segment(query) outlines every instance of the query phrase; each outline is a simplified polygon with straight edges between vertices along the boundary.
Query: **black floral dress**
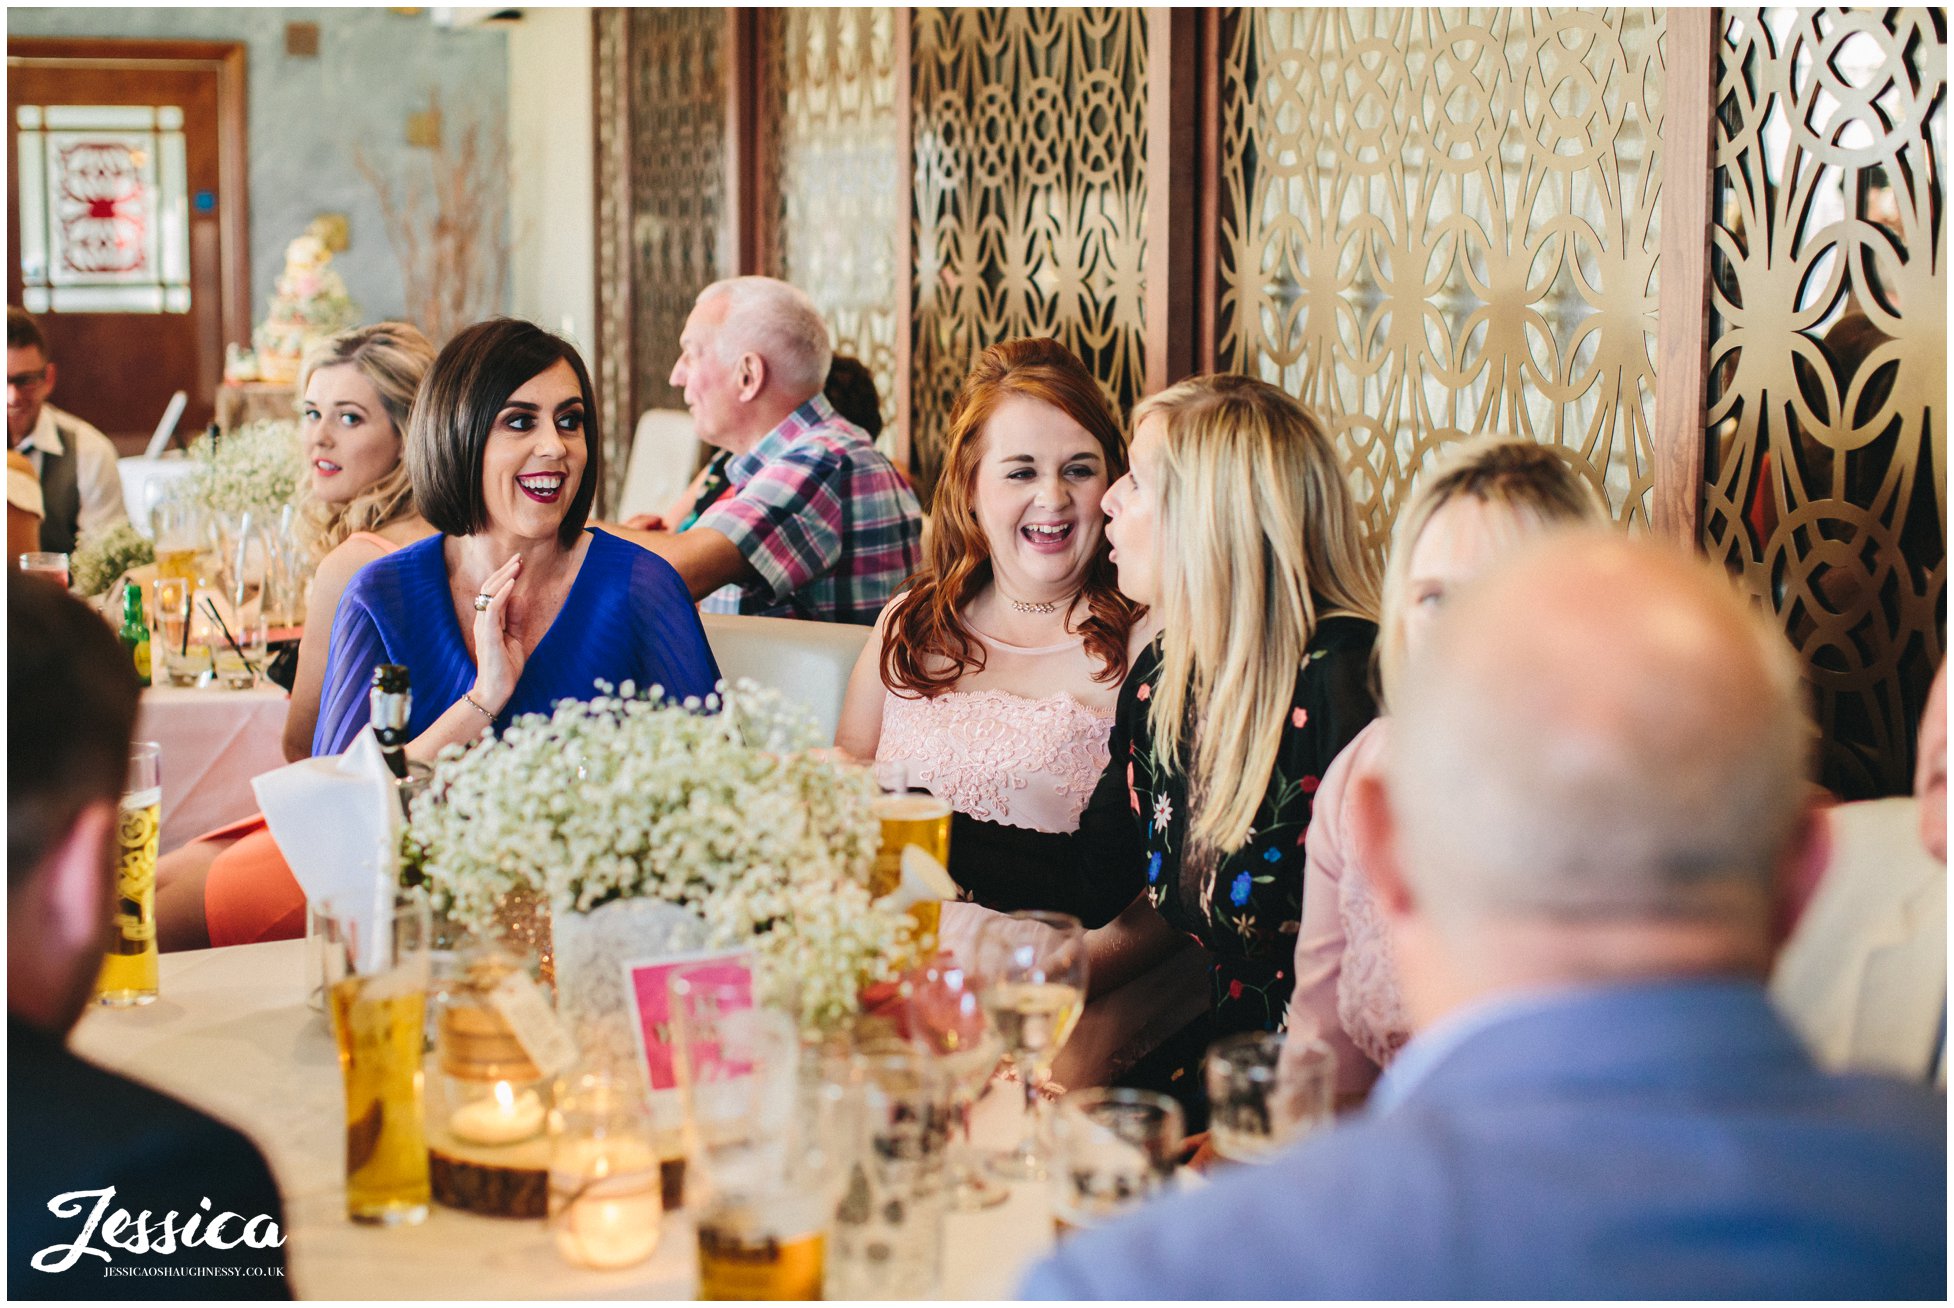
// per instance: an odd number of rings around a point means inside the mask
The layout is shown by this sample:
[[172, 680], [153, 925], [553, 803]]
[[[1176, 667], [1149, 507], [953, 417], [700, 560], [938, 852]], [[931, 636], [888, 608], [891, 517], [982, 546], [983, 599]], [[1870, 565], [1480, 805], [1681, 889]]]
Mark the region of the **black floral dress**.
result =
[[1167, 923], [1200, 941], [1211, 956], [1212, 1018], [1207, 1037], [1280, 1027], [1294, 985], [1293, 958], [1304, 892], [1305, 847], [1315, 792], [1331, 761], [1377, 713], [1368, 672], [1377, 627], [1361, 618], [1334, 617], [1321, 620], [1304, 657], [1264, 801], [1247, 841], [1210, 869], [1183, 862], [1189, 808], [1186, 776], [1161, 769], [1155, 761], [1148, 711], [1162, 665], [1158, 643], [1141, 653], [1122, 689], [1111, 739], [1111, 760], [1080, 826], [1097, 898], [1115, 913], [1144, 889]]

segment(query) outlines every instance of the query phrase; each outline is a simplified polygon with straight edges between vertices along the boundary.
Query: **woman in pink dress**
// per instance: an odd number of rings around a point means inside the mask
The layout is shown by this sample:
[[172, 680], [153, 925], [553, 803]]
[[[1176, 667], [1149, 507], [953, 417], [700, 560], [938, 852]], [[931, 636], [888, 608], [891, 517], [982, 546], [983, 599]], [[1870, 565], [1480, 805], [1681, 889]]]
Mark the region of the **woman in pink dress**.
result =
[[[1404, 663], [1415, 656], [1445, 598], [1521, 542], [1549, 528], [1587, 522], [1606, 523], [1607, 511], [1592, 485], [1553, 447], [1517, 440], [1486, 440], [1467, 445], [1439, 464], [1400, 511], [1384, 583], [1377, 658], [1386, 712]], [[1365, 876], [1363, 850], [1356, 845], [1347, 807], [1353, 780], [1378, 768], [1388, 737], [1388, 718], [1380, 715], [1354, 738], [1328, 767], [1318, 788], [1306, 852], [1305, 893], [1295, 956], [1295, 984], [1289, 1011], [1287, 1049], [1301, 1050], [1304, 1036], [1323, 1040], [1337, 1052], [1339, 1095], [1347, 1100], [1361, 1097], [1409, 1035], [1387, 932]]]
[[[404, 435], [417, 389], [436, 356], [424, 333], [408, 323], [385, 322], [341, 332], [309, 349], [298, 380], [300, 424], [308, 475], [299, 501], [301, 526], [316, 564], [282, 741], [288, 760], [311, 756], [333, 620], [341, 595], [357, 572], [369, 563], [434, 533], [416, 507], [404, 459]], [[206, 834], [161, 859], [158, 870], [159, 945], [166, 950], [296, 937], [303, 932], [304, 901], [262, 818], [256, 816]]]
[[[954, 811], [949, 870], [969, 904], [945, 911], [941, 940], [956, 953], [967, 950], [978, 926], [993, 915], [1027, 908], [1079, 913], [1084, 886], [1077, 859], [1044, 859], [1039, 844], [1014, 836], [1070, 833], [1106, 766], [1114, 706], [1131, 658], [1148, 636], [1140, 608], [1119, 593], [1104, 533], [1103, 493], [1126, 469], [1125, 437], [1101, 390], [1077, 357], [1053, 339], [1009, 341], [984, 351], [966, 380], [953, 413], [944, 470], [936, 489], [922, 570], [884, 610], [851, 678], [835, 742], [843, 752], [947, 801]], [[1142, 896], [1127, 914], [1093, 934], [1092, 993], [1102, 996], [1145, 973], [1148, 998], [1128, 990], [1111, 1024], [1090, 1010], [1069, 1051], [1071, 1084], [1098, 1078], [1139, 1027], [1174, 1023], [1150, 994], [1181, 974], [1158, 966], [1185, 946]]]
[[[1017, 340], [986, 349], [964, 384], [953, 413], [922, 569], [884, 611], [855, 668], [835, 739], [842, 751], [948, 801], [955, 812], [978, 822], [1056, 833], [1071, 832], [1105, 762], [1112, 710], [1127, 667], [1139, 609], [1117, 591], [1103, 530], [1102, 494], [1125, 469], [1125, 441], [1110, 406], [1078, 358], [1054, 340]], [[971, 900], [997, 910], [1071, 908], [1067, 886], [995, 872], [958, 857], [952, 840], [952, 871]]]

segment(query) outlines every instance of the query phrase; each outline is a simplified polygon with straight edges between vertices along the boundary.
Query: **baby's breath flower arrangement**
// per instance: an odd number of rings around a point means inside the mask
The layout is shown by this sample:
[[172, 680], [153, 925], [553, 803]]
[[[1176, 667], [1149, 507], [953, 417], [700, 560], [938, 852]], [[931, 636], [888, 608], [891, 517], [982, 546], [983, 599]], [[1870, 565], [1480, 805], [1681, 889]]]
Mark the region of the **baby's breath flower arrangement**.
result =
[[154, 545], [125, 519], [102, 529], [82, 533], [71, 560], [72, 581], [75, 591], [86, 596], [101, 595], [115, 581], [131, 570], [155, 562]]
[[709, 947], [751, 949], [764, 995], [798, 1005], [803, 1023], [823, 1026], [854, 1011], [862, 984], [889, 976], [911, 919], [872, 905], [867, 880], [879, 837], [870, 780], [809, 750], [819, 742], [812, 718], [771, 691], [743, 682], [704, 703], [674, 704], [635, 695], [631, 687], [518, 720], [498, 739], [444, 752], [427, 790], [413, 805], [407, 840], [439, 907], [470, 926], [489, 924], [501, 899], [517, 886], [546, 890], [555, 914], [590, 913], [612, 903], [649, 897], [686, 908], [703, 920]]
[[252, 512], [263, 517], [273, 517], [296, 494], [303, 470], [303, 455], [296, 421], [257, 421], [213, 440], [207, 435], [194, 440], [187, 450], [195, 471], [173, 483], [169, 498], [194, 502], [220, 513]]

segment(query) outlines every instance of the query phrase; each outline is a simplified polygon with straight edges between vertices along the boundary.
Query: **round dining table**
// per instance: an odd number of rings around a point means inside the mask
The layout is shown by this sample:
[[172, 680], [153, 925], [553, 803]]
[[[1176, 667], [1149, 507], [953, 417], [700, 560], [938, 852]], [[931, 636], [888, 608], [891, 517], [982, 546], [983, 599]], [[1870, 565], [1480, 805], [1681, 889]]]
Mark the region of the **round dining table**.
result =
[[[160, 997], [148, 1007], [90, 1010], [73, 1034], [72, 1048], [86, 1059], [164, 1091], [236, 1127], [254, 1140], [266, 1157], [284, 1198], [288, 1287], [295, 1297], [330, 1299], [692, 1299], [697, 1291], [696, 1236], [684, 1211], [666, 1214], [660, 1245], [651, 1260], [628, 1270], [596, 1271], [569, 1266], [559, 1256], [543, 1221], [478, 1216], [437, 1206], [418, 1227], [357, 1226], [345, 1217], [343, 1091], [335, 1047], [324, 1017], [307, 1005], [306, 943], [295, 940], [170, 954], [161, 957]], [[987, 1211], [951, 1213], [946, 1219], [940, 1298], [954, 1300], [1011, 1298], [1029, 1263], [1049, 1249], [1053, 1236], [1050, 1202], [1043, 1185], [1013, 1184], [1006, 1202]], [[973, 1128], [980, 1142], [1004, 1143], [1015, 1137], [1023, 1107], [1015, 1086], [999, 1084], [980, 1103]]]
[[142, 692], [136, 738], [161, 745], [162, 802], [160, 848], [166, 853], [209, 831], [254, 814], [259, 807], [251, 787], [252, 778], [286, 764], [281, 739], [290, 696], [276, 685], [261, 683], [249, 689], [152, 686]]

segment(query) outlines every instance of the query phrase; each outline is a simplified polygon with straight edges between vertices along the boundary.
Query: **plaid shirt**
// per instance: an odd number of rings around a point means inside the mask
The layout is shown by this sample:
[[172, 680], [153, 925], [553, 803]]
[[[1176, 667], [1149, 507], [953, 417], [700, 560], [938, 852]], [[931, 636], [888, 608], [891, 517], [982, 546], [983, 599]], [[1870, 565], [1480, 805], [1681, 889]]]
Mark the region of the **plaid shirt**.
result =
[[875, 449], [865, 432], [838, 416], [826, 396], [816, 393], [749, 452], [728, 461], [725, 470], [733, 492], [702, 512], [693, 526], [714, 528], [732, 541], [760, 578], [755, 584], [723, 586], [700, 603], [704, 611], [870, 624], [920, 561], [921, 510], [912, 489], [888, 459]]

